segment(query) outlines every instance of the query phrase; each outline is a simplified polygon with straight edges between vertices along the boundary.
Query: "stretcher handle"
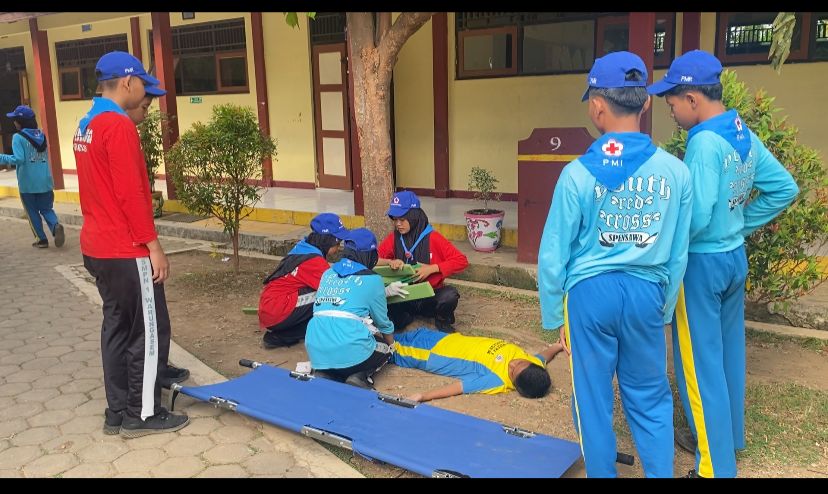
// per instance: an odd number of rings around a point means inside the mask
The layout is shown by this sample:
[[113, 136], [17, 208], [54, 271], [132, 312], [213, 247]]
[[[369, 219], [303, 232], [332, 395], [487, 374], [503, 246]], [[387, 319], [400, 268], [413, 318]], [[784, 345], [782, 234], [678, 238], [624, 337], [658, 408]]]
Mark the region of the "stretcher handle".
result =
[[617, 452], [617, 455], [616, 462], [622, 464], [631, 466], [634, 464], [634, 460], [635, 460], [634, 456], [625, 453]]
[[255, 361], [248, 359], [240, 359], [239, 361], [239, 365], [245, 367], [252, 368], [250, 369], [254, 368]]

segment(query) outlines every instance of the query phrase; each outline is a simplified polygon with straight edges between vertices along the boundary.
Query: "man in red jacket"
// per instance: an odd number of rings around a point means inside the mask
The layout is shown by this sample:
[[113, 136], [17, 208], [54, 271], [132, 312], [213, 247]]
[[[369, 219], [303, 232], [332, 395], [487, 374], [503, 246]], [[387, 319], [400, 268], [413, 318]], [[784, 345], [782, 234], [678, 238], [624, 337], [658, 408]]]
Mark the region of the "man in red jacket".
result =
[[341, 240], [345, 239], [349, 232], [343, 225], [341, 219], [334, 213], [322, 213], [313, 218], [310, 225], [313, 232], [297, 244], [282, 260], [275, 270], [264, 281], [264, 287], [261, 293], [258, 310], [260, 327], [266, 330], [262, 344], [266, 349], [293, 345], [304, 339], [308, 323], [313, 315], [313, 305], [322, 275], [330, 267], [326, 258], [339, 250]]
[[169, 274], [169, 265], [154, 228], [149, 182], [136, 128], [124, 111], [138, 107], [145, 95], [145, 85], [158, 85], [159, 81], [146, 73], [140, 61], [128, 53], [115, 51], [104, 55], [96, 64], [96, 74], [102, 89], [102, 97], [93, 98], [93, 107], [80, 121], [73, 143], [78, 175], [80, 203], [84, 219], [80, 239], [85, 268], [94, 276], [103, 302], [103, 317], [101, 343], [105, 388], [108, 407], [105, 411], [104, 433], [132, 437], [179, 430], [190, 421], [186, 415], [170, 413], [160, 406], [161, 387], [156, 378], [161, 362], [160, 356], [168, 355], [170, 340], [170, 325], [163, 285]]
[[444, 332], [454, 332], [454, 313], [459, 301], [459, 294], [456, 288], [443, 284], [444, 279], [462, 271], [469, 265], [465, 255], [431, 226], [426, 214], [420, 207], [420, 199], [412, 191], [402, 191], [394, 194], [387, 214], [392, 220], [395, 230], [390, 233], [378, 247], [379, 261], [378, 266], [387, 265], [394, 269], [399, 269], [405, 264], [421, 264], [416, 271], [418, 277], [415, 282], [428, 281], [434, 289], [435, 296], [414, 301], [397, 303], [388, 306], [388, 313], [397, 330], [401, 330], [413, 321], [415, 316], [434, 317], [436, 328]]
[[[130, 119], [137, 127], [148, 117], [149, 108], [154, 98], [162, 96], [166, 94], [167, 91], [157, 86], [147, 85], [145, 88], [145, 96], [139, 105], [133, 109], [127, 109], [126, 113]], [[158, 373], [158, 380], [163, 388], [170, 389], [173, 383], [180, 383], [188, 379], [190, 375], [189, 369], [181, 368], [169, 364], [168, 359], [168, 354], [159, 356], [162, 364]]]

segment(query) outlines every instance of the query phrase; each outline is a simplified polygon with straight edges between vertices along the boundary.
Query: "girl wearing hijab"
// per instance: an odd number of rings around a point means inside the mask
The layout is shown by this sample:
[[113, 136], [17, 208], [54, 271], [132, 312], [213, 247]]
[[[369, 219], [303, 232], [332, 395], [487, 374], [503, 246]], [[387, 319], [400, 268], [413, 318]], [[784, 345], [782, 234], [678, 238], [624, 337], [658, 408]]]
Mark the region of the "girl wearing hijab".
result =
[[420, 201], [414, 193], [409, 191], [401, 191], [393, 195], [387, 215], [392, 219], [395, 230], [390, 233], [379, 246], [378, 250], [380, 259], [377, 265], [387, 265], [394, 269], [399, 269], [405, 264], [421, 264], [415, 272], [418, 276], [414, 283], [428, 281], [434, 289], [435, 296], [415, 301], [397, 303], [389, 306], [389, 316], [394, 322], [396, 328], [402, 329], [412, 322], [415, 316], [434, 317], [436, 328], [444, 332], [454, 332], [454, 313], [459, 301], [459, 294], [455, 287], [444, 285], [444, 279], [464, 270], [468, 265], [467, 257], [430, 225], [427, 215], [420, 207]]
[[323, 274], [313, 308], [313, 317], [308, 325], [305, 344], [311, 365], [316, 372], [328, 378], [366, 388], [372, 387], [370, 376], [380, 370], [391, 358], [394, 341], [394, 326], [387, 314], [386, 295], [381, 276], [372, 271], [378, 260], [376, 237], [368, 229], [360, 228], [352, 231], [345, 241], [342, 259]]
[[267, 349], [292, 345], [302, 340], [305, 336], [308, 323], [312, 316], [314, 298], [323, 274], [329, 267], [326, 257], [335, 254], [339, 249], [340, 241], [346, 238], [349, 232], [343, 225], [341, 219], [333, 213], [322, 213], [311, 220], [312, 232], [295, 246], [282, 260], [273, 273], [264, 280], [264, 287], [260, 296], [258, 315], [261, 329], [266, 329], [263, 339], [263, 347]]
[[0, 164], [15, 165], [20, 196], [30, 221], [31, 226], [37, 240], [31, 246], [38, 248], [48, 248], [49, 244], [43, 228], [43, 220], [45, 220], [53, 237], [56, 247], [64, 246], [65, 239], [64, 227], [60, 224], [53, 208], [54, 202], [53, 181], [48, 161], [46, 136], [38, 127], [35, 114], [31, 108], [25, 105], [20, 105], [12, 112], [5, 115], [12, 119], [18, 132], [14, 134], [12, 141], [13, 154], [9, 155], [0, 154]]

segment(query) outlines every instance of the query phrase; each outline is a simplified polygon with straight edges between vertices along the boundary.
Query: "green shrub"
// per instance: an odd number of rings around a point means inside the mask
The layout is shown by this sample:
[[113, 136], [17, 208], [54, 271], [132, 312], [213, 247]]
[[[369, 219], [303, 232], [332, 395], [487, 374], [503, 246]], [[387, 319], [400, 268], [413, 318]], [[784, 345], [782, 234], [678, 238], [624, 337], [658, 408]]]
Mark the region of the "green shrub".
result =
[[[490, 212], [488, 208], [488, 202], [491, 200], [500, 200], [502, 193], [495, 193], [499, 180], [487, 169], [478, 167], [474, 167], [470, 170], [468, 188], [474, 192], [474, 199], [483, 201], [484, 206], [482, 215]], [[473, 210], [478, 213], [481, 210]]]
[[[820, 267], [817, 253], [828, 241], [828, 178], [821, 159], [816, 151], [798, 142], [798, 129], [787, 123], [786, 118], [777, 116], [779, 109], [774, 106], [774, 99], [761, 90], [751, 93], [743, 82], [738, 81], [735, 72], [725, 70], [722, 74], [724, 107], [736, 110], [749, 127], [789, 171], [799, 186], [800, 193], [795, 202], [772, 222], [753, 233], [746, 241], [749, 264], [747, 297], [750, 301], [763, 303], [774, 302], [782, 305], [810, 292], [826, 279], [826, 273]], [[684, 156], [687, 132], [679, 128], [663, 147], [680, 158]]]

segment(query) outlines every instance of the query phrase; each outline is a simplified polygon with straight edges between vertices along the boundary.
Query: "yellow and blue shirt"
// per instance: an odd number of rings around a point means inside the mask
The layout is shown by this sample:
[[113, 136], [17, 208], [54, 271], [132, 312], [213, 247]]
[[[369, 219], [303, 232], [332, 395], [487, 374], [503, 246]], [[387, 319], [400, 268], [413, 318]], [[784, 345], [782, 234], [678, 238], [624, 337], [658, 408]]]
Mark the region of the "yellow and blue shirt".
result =
[[395, 335], [396, 349], [393, 360], [395, 364], [401, 367], [416, 368], [440, 375], [457, 378], [462, 382], [463, 393], [474, 393], [495, 394], [514, 390], [515, 386], [511, 381], [508, 373], [509, 363], [515, 359], [525, 359], [544, 368], [546, 361], [539, 355], [530, 355], [516, 345], [494, 338], [466, 336], [457, 333], [449, 334], [424, 328], [414, 330]]

